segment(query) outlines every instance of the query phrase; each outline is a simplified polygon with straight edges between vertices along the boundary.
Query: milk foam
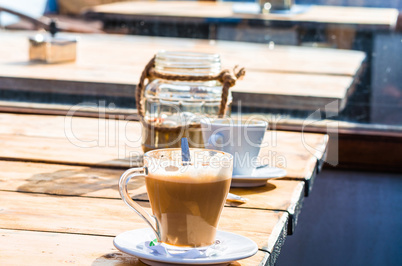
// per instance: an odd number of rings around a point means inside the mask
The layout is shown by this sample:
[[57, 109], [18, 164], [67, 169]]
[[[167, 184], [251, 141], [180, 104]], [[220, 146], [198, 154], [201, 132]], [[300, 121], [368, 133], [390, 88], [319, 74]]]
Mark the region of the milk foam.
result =
[[197, 183], [213, 182], [230, 179], [232, 175], [232, 164], [233, 164], [231, 155], [226, 154], [222, 152], [202, 149], [190, 149], [190, 156], [191, 160], [190, 164], [183, 165], [181, 154], [181, 149], [171, 151], [163, 150], [158, 150], [152, 151], [152, 156], [145, 157], [146, 165], [148, 168], [148, 175], [153, 178], [174, 182]]
[[[205, 166], [197, 165], [199, 166], [190, 165], [184, 166], [171, 165], [164, 167], [159, 167], [156, 169], [149, 169], [148, 176], [156, 179], [160, 179], [166, 181], [178, 182], [193, 183], [201, 183], [214, 182], [224, 180], [231, 178], [232, 172], [231, 167], [226, 167], [220, 168], [218, 167], [214, 168], [209, 166]], [[178, 169], [176, 171], [172, 170], [174, 168]]]

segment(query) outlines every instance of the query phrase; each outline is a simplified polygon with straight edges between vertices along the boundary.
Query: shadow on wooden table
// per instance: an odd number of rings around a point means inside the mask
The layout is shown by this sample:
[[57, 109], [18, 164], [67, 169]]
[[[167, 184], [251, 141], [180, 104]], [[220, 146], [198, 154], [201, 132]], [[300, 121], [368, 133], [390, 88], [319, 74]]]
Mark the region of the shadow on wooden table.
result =
[[[28, 178], [22, 180], [23, 184], [18, 187], [18, 191], [63, 195], [74, 196], [97, 196], [109, 198], [119, 198], [118, 187], [118, 182], [120, 175], [125, 171], [123, 170], [83, 167], [62, 165], [46, 165], [48, 166], [46, 170], [54, 170], [47, 172], [38, 172], [37, 169], [32, 169], [35, 173]], [[130, 182], [129, 190], [137, 190], [144, 186], [144, 177], [139, 177]], [[39, 166], [35, 164], [30, 164], [28, 167], [34, 168]]]
[[[7, 162], [6, 169], [20, 169], [18, 176], [18, 182], [13, 182], [18, 185], [14, 188], [18, 191], [23, 192], [41, 193], [57, 195], [98, 197], [109, 198], [120, 198], [118, 186], [118, 180], [125, 169], [113, 169], [96, 167], [76, 166], [56, 164], [28, 163], [22, 162]], [[148, 200], [145, 185], [145, 181], [144, 177], [138, 177], [131, 180], [128, 187], [133, 198], [137, 200]], [[276, 186], [268, 181], [265, 186], [255, 188], [252, 190], [245, 188], [232, 188], [230, 192], [246, 197], [250, 194], [263, 194], [276, 188]], [[8, 173], [3, 173], [6, 178]], [[15, 175], [15, 173], [11, 173], [8, 175]], [[7, 179], [2, 180], [7, 182]]]
[[249, 194], [256, 194], [268, 192], [273, 190], [276, 189], [276, 185], [273, 184], [269, 182], [269, 179], [265, 186], [254, 187], [251, 189], [246, 187], [242, 188], [241, 187], [237, 188], [231, 188], [231, 190], [232, 192], [242, 196], [246, 196]]
[[127, 255], [123, 253], [118, 252], [115, 252], [111, 253], [105, 254], [100, 257], [97, 258], [92, 264], [92, 266], [108, 265], [129, 266], [147, 266], [137, 258], [133, 256]]

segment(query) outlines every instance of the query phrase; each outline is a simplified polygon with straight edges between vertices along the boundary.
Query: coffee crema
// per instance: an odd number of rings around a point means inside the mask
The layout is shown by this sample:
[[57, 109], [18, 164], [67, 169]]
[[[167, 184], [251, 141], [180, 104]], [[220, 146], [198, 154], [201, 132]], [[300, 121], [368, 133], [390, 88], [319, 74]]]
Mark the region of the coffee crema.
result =
[[176, 172], [154, 173], [150, 173], [146, 178], [146, 186], [153, 213], [159, 223], [161, 235], [161, 241], [167, 244], [182, 247], [201, 247], [211, 245], [215, 242], [215, 237], [220, 215], [224, 205], [226, 197], [229, 191], [231, 180], [231, 176], [224, 171], [217, 173], [212, 177], [208, 171], [202, 173], [198, 172], [196, 176], [192, 175], [190, 170], [186, 172], [174, 171]]

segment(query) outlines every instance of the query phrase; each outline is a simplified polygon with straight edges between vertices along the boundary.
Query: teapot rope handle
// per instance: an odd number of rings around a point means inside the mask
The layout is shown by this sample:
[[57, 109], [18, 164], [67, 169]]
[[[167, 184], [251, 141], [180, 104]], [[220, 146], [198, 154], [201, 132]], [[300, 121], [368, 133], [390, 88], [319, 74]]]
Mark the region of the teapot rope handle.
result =
[[162, 79], [177, 81], [209, 81], [216, 80], [223, 84], [222, 92], [221, 101], [218, 113], [218, 117], [223, 117], [226, 113], [226, 107], [229, 93], [229, 89], [234, 86], [237, 80], [243, 78], [245, 74], [245, 69], [240, 67], [239, 71], [237, 66], [233, 69], [233, 74], [228, 70], [222, 70], [219, 74], [215, 75], [196, 76], [190, 75], [177, 75], [167, 74], [161, 73], [155, 70], [155, 62], [156, 56], [154, 56], [146, 65], [142, 73], [138, 84], [136, 88], [135, 96], [136, 100], [136, 105], [140, 119], [144, 122], [144, 113], [143, 100], [145, 85], [145, 80], [148, 80], [148, 83], [157, 78]]

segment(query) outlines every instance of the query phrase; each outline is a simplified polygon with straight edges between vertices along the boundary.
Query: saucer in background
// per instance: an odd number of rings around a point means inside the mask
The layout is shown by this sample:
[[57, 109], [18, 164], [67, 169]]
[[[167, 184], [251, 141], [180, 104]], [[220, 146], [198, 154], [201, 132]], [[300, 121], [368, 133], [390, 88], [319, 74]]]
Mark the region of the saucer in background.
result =
[[232, 180], [231, 187], [253, 187], [264, 186], [266, 183], [268, 179], [274, 178], [278, 178], [286, 176], [287, 172], [283, 169], [275, 167], [265, 166], [267, 167], [263, 167], [255, 169], [252, 174], [248, 175], [234, 175], [232, 176]]

